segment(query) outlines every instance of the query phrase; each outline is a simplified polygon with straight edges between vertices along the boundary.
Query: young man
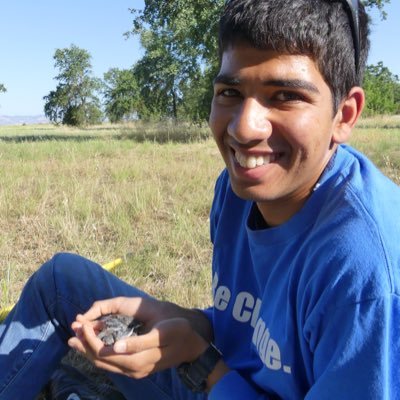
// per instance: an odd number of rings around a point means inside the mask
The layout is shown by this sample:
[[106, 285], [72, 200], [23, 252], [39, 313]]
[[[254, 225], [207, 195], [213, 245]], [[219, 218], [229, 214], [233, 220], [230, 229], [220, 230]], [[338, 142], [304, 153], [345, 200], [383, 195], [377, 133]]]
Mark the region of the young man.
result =
[[[218, 179], [211, 214], [211, 235], [214, 246], [213, 265], [213, 307], [203, 311], [186, 309], [170, 303], [157, 301], [122, 282], [87, 260], [71, 255], [58, 255], [40, 269], [26, 285], [20, 301], [0, 330], [0, 399], [31, 399], [39, 390], [70, 346], [83, 353], [99, 367], [105, 369], [128, 399], [400, 399], [400, 249], [397, 242], [400, 235], [400, 189], [386, 178], [363, 155], [344, 145], [364, 106], [364, 94], [360, 86], [368, 51], [367, 16], [358, 1], [308, 0], [233, 0], [227, 3], [220, 25], [220, 70], [215, 80], [210, 125], [227, 168]], [[144, 323], [145, 334], [119, 341], [112, 347], [105, 347], [96, 336], [98, 316], [111, 313], [131, 314]]]

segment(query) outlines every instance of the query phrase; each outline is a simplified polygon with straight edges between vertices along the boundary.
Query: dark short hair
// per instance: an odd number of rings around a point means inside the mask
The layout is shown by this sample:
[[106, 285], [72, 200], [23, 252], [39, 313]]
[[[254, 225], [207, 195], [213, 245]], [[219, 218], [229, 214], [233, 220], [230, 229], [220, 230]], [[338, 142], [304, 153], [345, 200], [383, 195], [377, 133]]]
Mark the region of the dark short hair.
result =
[[358, 10], [359, 20], [360, 42], [359, 67], [355, 66], [355, 51], [349, 14], [343, 1], [337, 0], [229, 0], [226, 5], [220, 20], [219, 31], [219, 54], [221, 59], [224, 51], [231, 46], [243, 41], [259, 49], [273, 50], [282, 53], [308, 56], [314, 61], [332, 92], [334, 112], [353, 86], [361, 86], [369, 49], [369, 30], [368, 25], [369, 19], [360, 1]]

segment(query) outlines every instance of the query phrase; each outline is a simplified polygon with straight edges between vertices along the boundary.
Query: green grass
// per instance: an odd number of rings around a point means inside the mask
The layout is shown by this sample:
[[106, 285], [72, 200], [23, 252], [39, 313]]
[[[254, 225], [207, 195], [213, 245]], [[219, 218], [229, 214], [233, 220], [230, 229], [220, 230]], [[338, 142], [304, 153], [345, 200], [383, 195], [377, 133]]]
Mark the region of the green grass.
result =
[[350, 142], [353, 146], [363, 152], [388, 176], [400, 186], [400, 116], [388, 117], [383, 116], [367, 119], [362, 119], [357, 126], [353, 133], [353, 136]]
[[[0, 265], [0, 308], [16, 302], [27, 278], [45, 261], [58, 251], [75, 252], [101, 263], [106, 263], [129, 253], [130, 257], [114, 272], [121, 278], [160, 298], [164, 298], [189, 307], [204, 306], [210, 303], [211, 253], [208, 218], [215, 180], [223, 166], [219, 153], [206, 128], [168, 123], [163, 125], [134, 124], [117, 126], [106, 125], [87, 129], [76, 129], [46, 125], [9, 127], [0, 127], [0, 253], [2, 257]], [[400, 118], [381, 118], [361, 120], [350, 143], [363, 151], [381, 168], [384, 173], [400, 185]], [[86, 366], [79, 358], [71, 362]]]
[[[173, 127], [157, 141], [154, 132], [149, 140], [143, 140], [144, 132], [153, 132], [154, 126], [123, 126], [117, 128], [108, 126], [85, 130], [41, 126], [0, 127], [0, 179], [2, 183], [0, 194], [0, 220], [1, 288], [0, 306], [16, 302], [23, 285], [30, 275], [56, 251], [69, 251], [79, 253], [102, 264], [129, 253], [133, 254], [116, 272], [119, 276], [155, 295], [192, 306], [209, 303], [210, 246], [208, 236], [208, 215], [215, 179], [222, 167], [218, 154], [206, 128], [186, 127]], [[180, 290], [188, 284], [186, 290]]]
[[[189, 306], [200, 306], [210, 302], [210, 253], [208, 218], [215, 180], [223, 166], [216, 148], [206, 127], [173, 124], [153, 125], [139, 123], [115, 126], [106, 125], [85, 129], [77, 129], [48, 125], [0, 127], [0, 179], [2, 188], [0, 194], [0, 252], [2, 259], [0, 264], [1, 284], [0, 307], [15, 303], [27, 278], [46, 260], [59, 250], [79, 253], [100, 263], [105, 263], [130, 252], [131, 256], [116, 272], [119, 276], [153, 294]], [[381, 168], [384, 173], [400, 185], [400, 118], [381, 117], [361, 120], [350, 143], [363, 151]]]

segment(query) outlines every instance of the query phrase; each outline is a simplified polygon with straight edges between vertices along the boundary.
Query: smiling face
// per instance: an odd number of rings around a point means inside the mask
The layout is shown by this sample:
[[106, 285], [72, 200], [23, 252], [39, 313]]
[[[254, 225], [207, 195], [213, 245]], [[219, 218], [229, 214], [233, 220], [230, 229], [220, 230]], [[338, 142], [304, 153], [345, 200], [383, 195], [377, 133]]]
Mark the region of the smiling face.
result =
[[269, 50], [261, 50], [242, 44], [230, 47], [223, 53], [220, 71], [214, 82], [214, 94], [210, 118], [210, 126], [217, 144], [228, 169], [233, 190], [241, 198], [256, 201], [265, 221], [271, 225], [278, 225], [284, 222], [300, 209], [309, 195], [343, 135], [338, 135], [338, 119], [341, 114], [341, 109], [334, 117], [331, 92], [314, 63], [309, 57], [301, 55], [282, 55]]

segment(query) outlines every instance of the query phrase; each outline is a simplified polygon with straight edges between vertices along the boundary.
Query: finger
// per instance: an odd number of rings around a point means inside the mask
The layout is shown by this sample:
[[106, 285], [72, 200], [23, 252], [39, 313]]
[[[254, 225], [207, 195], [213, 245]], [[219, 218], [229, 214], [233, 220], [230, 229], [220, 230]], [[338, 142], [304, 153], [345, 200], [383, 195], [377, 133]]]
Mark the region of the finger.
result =
[[187, 361], [183, 354], [180, 354], [178, 347], [171, 346], [167, 346], [162, 348], [152, 348], [148, 350], [144, 350], [138, 353], [130, 354], [127, 353], [123, 354], [119, 354], [115, 353], [101, 359], [107, 363], [121, 369], [127, 375], [135, 378], [147, 376], [155, 372], [178, 366], [181, 362]]
[[117, 341], [113, 346], [115, 353], [121, 354], [123, 353], [134, 354], [160, 347], [161, 346], [160, 337], [160, 332], [156, 329], [151, 329], [148, 333], [136, 336], [128, 337]]
[[84, 344], [80, 339], [76, 337], [73, 337], [68, 340], [68, 345], [73, 349], [79, 352], [84, 355], [87, 353], [86, 348]]
[[90, 355], [93, 359], [106, 358], [112, 355], [116, 355], [112, 346], [106, 346], [101, 339], [99, 339], [91, 324], [84, 324], [82, 328], [83, 336], [81, 340], [86, 348], [86, 354], [90, 353]]
[[71, 328], [77, 337], [81, 337], [82, 335], [82, 324], [78, 322], [74, 321], [71, 325]]
[[[103, 368], [106, 366], [98, 364], [101, 362], [118, 369], [127, 375], [133, 377], [146, 376], [153, 372], [172, 367], [177, 365], [186, 360], [185, 356], [186, 352], [181, 353], [180, 349], [183, 345], [179, 343], [179, 335], [175, 334], [181, 325], [185, 327], [183, 337], [187, 336], [185, 331], [189, 325], [186, 320], [179, 319], [159, 324], [159, 328], [151, 330], [148, 334], [132, 337], [119, 341], [112, 347], [106, 346], [96, 337], [90, 324], [83, 324], [84, 337], [87, 343], [85, 353], [95, 364]], [[170, 333], [163, 334], [164, 339], [160, 342], [160, 330], [166, 330]], [[125, 347], [121, 351], [119, 347], [122, 343]], [[172, 345], [170, 347], [168, 340], [171, 338]], [[202, 340], [199, 335], [195, 334]]]
[[[102, 360], [95, 353], [89, 344], [85, 340], [81, 340], [77, 337], [73, 337], [68, 340], [68, 345], [72, 348], [80, 353], [88, 359], [95, 364]], [[98, 352], [101, 353], [101, 357], [107, 357], [107, 355], [114, 353], [112, 348], [106, 347]], [[123, 372], [121, 369], [115, 372]], [[108, 362], [102, 361], [106, 364]]]
[[87, 320], [94, 320], [104, 315], [115, 313], [118, 313], [119, 303], [123, 301], [121, 297], [104, 300], [94, 302], [92, 306], [84, 314], [76, 316], [78, 321]]
[[94, 365], [98, 368], [111, 372], [126, 375], [133, 378], [138, 379], [145, 377], [155, 370], [155, 364], [159, 357], [158, 355], [154, 361], [147, 356], [140, 357], [137, 361], [129, 359], [127, 355], [122, 356], [120, 355], [116, 355], [112, 352], [112, 348], [108, 349], [109, 355], [102, 355], [101, 358], [97, 358], [85, 343], [74, 337], [68, 340], [68, 343], [71, 348], [77, 351], [90, 361]]
[[143, 299], [139, 297], [134, 297], [130, 298], [126, 297], [116, 297], [108, 300], [96, 301], [88, 311], [81, 316], [86, 320], [94, 320], [104, 315], [113, 314], [123, 314], [133, 316], [136, 314], [138, 309], [139, 309]]
[[162, 357], [162, 351], [157, 347], [152, 347], [148, 350], [144, 350], [138, 354], [116, 354], [112, 346], [104, 346], [103, 342], [95, 335], [91, 324], [84, 324], [82, 330], [85, 342], [76, 338], [71, 338], [68, 343], [74, 348], [80, 352], [86, 357], [95, 365], [108, 371], [113, 372], [122, 373], [134, 378], [141, 378], [149, 375], [151, 372], [155, 371], [156, 365]]
[[74, 331], [77, 330], [81, 329], [82, 327], [82, 323], [79, 321], [73, 321], [71, 325], [71, 327]]
[[109, 346], [105, 346], [103, 342], [98, 338], [91, 324], [83, 324], [82, 328], [83, 338], [85, 342], [86, 348], [93, 354], [93, 358], [101, 357], [109, 354], [111, 350]]
[[[148, 368], [146, 371], [133, 371], [128, 368], [130, 363], [125, 360], [120, 360], [97, 358], [80, 343], [75, 341], [71, 338], [68, 343], [72, 349], [78, 351], [86, 358], [95, 366], [104, 370], [110, 372], [121, 374], [137, 379], [143, 378], [147, 376], [151, 373], [151, 369]], [[128, 367], [126, 368], [121, 367], [121, 364], [128, 365]]]
[[[83, 336], [82, 330], [83, 324], [91, 324], [96, 334], [104, 328], [104, 324], [102, 321], [96, 320], [94, 321], [75, 321], [71, 324], [71, 328], [74, 332], [77, 337], [82, 338]], [[81, 318], [77, 316], [80, 320]]]
[[163, 321], [162, 321], [155, 325], [148, 333], [137, 336], [130, 337], [122, 339], [116, 342], [113, 347], [116, 353], [127, 353], [132, 354], [141, 352], [155, 348], [163, 348], [180, 338], [184, 338], [188, 337], [190, 333], [194, 333], [188, 321], [183, 318], [175, 318]]
[[102, 355], [101, 357], [93, 359], [97, 366], [97, 362], [101, 362], [118, 369], [124, 374], [135, 378], [147, 376], [161, 368], [156, 368], [163, 356], [163, 350], [158, 348], [155, 348], [134, 354], [117, 354], [113, 352], [107, 355]]
[[68, 341], [68, 345], [73, 349], [78, 352], [92, 363], [94, 363], [95, 359], [95, 357], [92, 351], [88, 345], [85, 340], [80, 340], [77, 338], [70, 338]]
[[109, 372], [121, 374], [125, 375], [129, 375], [128, 374], [125, 370], [121, 369], [118, 365], [114, 365], [108, 362], [101, 359], [94, 359], [90, 361], [96, 366], [96, 367], [104, 370]]

